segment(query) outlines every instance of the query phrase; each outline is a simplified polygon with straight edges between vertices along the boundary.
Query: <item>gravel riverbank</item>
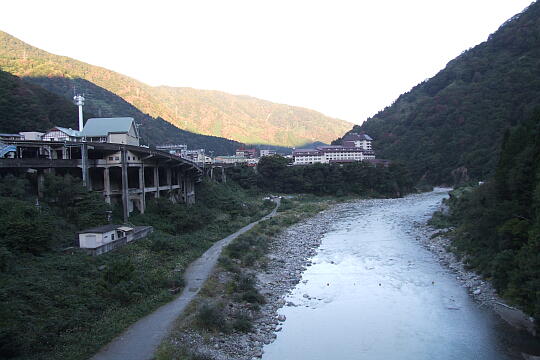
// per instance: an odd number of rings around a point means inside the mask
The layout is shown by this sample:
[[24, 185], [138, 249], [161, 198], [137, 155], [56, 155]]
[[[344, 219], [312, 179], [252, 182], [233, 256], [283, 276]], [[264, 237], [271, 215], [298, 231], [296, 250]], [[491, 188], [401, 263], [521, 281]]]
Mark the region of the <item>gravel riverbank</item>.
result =
[[[281, 323], [286, 320], [283, 315], [277, 316], [277, 310], [283, 306], [296, 306], [291, 303], [286, 304], [284, 298], [300, 281], [304, 270], [311, 265], [309, 260], [316, 252], [325, 233], [329, 231], [337, 219], [340, 211], [351, 204], [343, 203], [334, 206], [298, 223], [293, 225], [274, 237], [266, 256], [268, 260], [266, 267], [253, 273], [257, 277], [256, 287], [260, 293], [264, 295], [266, 303], [261, 305], [258, 311], [251, 310], [248, 306], [240, 304], [229, 304], [233, 309], [229, 309], [229, 313], [241, 311], [249, 315], [253, 320], [253, 327], [251, 331], [246, 333], [235, 331], [227, 334], [221, 333], [209, 333], [188, 327], [176, 332], [171, 340], [174, 345], [181, 345], [200, 355], [205, 355], [208, 359], [223, 360], [229, 359], [242, 360], [256, 359], [262, 357], [262, 347], [276, 339], [276, 332], [281, 331]], [[227, 282], [230, 274], [218, 267], [212, 278], [222, 284]]]

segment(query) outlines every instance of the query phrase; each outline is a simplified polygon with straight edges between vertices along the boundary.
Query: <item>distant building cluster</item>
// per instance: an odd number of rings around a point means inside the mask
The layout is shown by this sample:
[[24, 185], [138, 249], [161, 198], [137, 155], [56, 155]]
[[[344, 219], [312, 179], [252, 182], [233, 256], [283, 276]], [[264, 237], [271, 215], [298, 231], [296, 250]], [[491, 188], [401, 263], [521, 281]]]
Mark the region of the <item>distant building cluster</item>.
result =
[[255, 148], [247, 148], [243, 147], [239, 148], [235, 151], [235, 155], [230, 156], [228, 155], [218, 155], [212, 158], [212, 157], [205, 155], [205, 149], [188, 150], [187, 145], [183, 144], [178, 145], [161, 145], [156, 147], [156, 149], [168, 152], [171, 154], [187, 159], [199, 164], [225, 164], [244, 164], [248, 166], [256, 166], [261, 157], [275, 155], [277, 151], [269, 149], [263, 149], [259, 150]]
[[372, 144], [373, 139], [368, 135], [364, 133], [348, 133], [342, 140], [342, 145], [319, 146], [313, 149], [300, 149], [293, 151], [293, 165], [305, 165], [319, 163], [327, 164], [328, 163], [341, 163], [363, 161], [375, 159], [375, 154], [372, 148]]
[[[366, 161], [374, 164], [387, 166], [389, 162], [376, 159], [372, 144], [373, 139], [368, 135], [364, 133], [349, 133], [342, 138], [341, 145], [328, 145], [320, 146], [310, 149], [298, 149], [293, 151], [291, 155], [284, 156], [292, 159], [292, 165], [306, 165], [318, 163], [326, 164], [331, 163], [341, 163]], [[241, 147], [236, 150], [235, 155], [220, 155], [213, 157], [209, 157], [204, 154], [204, 149], [192, 150], [188, 150], [186, 145], [163, 145], [156, 148], [190, 160], [200, 164], [204, 163], [209, 164], [225, 164], [229, 165], [236, 164], [251, 166], [256, 166], [260, 158], [277, 154], [276, 150], [266, 149], [261, 149]]]
[[205, 154], [205, 149], [196, 149], [188, 150], [187, 145], [183, 144], [177, 144], [175, 145], [164, 145], [156, 146], [157, 150], [165, 151], [171, 154], [191, 161], [198, 164], [210, 164], [213, 162], [211, 157]]

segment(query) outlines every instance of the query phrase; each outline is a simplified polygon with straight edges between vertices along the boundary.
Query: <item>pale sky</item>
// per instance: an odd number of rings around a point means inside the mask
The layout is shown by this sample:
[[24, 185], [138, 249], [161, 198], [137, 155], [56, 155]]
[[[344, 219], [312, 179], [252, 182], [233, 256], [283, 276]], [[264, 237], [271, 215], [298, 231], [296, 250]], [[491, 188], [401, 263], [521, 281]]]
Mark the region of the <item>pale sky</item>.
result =
[[244, 94], [276, 102], [306, 107], [359, 124], [394, 101], [399, 95], [425, 79], [432, 76], [463, 51], [483, 41], [505, 21], [529, 5], [532, 0], [372, 0], [368, 1], [266, 0], [118, 1], [113, 0], [63, 1], [26, 0], [22, 1], [2, 1], [0, 15], [0, 29], [30, 44], [50, 52], [108, 68], [153, 85], [165, 85], [219, 90], [235, 94]]

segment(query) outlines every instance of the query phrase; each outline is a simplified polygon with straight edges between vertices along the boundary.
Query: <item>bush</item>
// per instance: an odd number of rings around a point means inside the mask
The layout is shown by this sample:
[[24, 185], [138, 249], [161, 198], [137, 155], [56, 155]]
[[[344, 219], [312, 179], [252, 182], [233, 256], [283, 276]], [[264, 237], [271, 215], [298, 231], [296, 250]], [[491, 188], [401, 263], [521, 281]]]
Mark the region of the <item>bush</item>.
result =
[[211, 302], [205, 302], [198, 307], [195, 317], [197, 325], [207, 330], [222, 331], [226, 329], [226, 324], [224, 312], [224, 308], [223, 304], [219, 303]]
[[246, 333], [252, 331], [253, 327], [252, 319], [246, 313], [240, 312], [233, 316], [234, 318], [233, 323], [232, 325], [235, 330]]

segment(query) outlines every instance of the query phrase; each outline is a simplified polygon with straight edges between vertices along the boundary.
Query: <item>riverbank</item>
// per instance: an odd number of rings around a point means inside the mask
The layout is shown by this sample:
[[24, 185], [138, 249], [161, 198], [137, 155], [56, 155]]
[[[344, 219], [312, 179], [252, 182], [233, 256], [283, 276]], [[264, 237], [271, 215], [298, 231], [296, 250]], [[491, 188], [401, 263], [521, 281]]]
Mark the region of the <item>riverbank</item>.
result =
[[[207, 359], [223, 360], [228, 359], [248, 360], [261, 357], [263, 346], [273, 341], [285, 318], [277, 315], [277, 310], [284, 306], [296, 306], [292, 303], [285, 303], [284, 297], [300, 282], [304, 270], [311, 265], [309, 260], [316, 252], [325, 233], [329, 231], [338, 218], [340, 211], [351, 204], [347, 203], [327, 205], [328, 208], [311, 217], [302, 220], [271, 237], [264, 256], [251, 266], [242, 266], [241, 261], [234, 261], [239, 268], [232, 271], [227, 259], [221, 259], [221, 265], [217, 267], [197, 299], [183, 317], [179, 319], [175, 329], [169, 339], [162, 344], [157, 356], [158, 360], [171, 359], [180, 354], [188, 359], [202, 356]], [[245, 279], [250, 277], [254, 280], [253, 285], [257, 293], [263, 297], [264, 301], [239, 301], [235, 297], [239, 293], [234, 284], [240, 275]], [[210, 307], [220, 312], [213, 315], [220, 317], [221, 324], [232, 324], [232, 326], [210, 327], [200, 323], [201, 309]], [[284, 211], [273, 220], [275, 225], [282, 227], [296, 219], [290, 219], [299, 214], [293, 209]], [[313, 211], [316, 204], [309, 204]]]
[[490, 282], [484, 279], [473, 271], [466, 269], [464, 262], [455, 255], [450, 249], [452, 245], [451, 240], [448, 235], [449, 230], [436, 229], [428, 226], [418, 225], [418, 232], [419, 234], [417, 238], [422, 244], [426, 248], [436, 255], [440, 263], [451, 270], [456, 274], [456, 278], [469, 293], [471, 297], [483, 306], [487, 306], [498, 314], [501, 318], [514, 327], [525, 330], [536, 336], [536, 326], [533, 319], [518, 309], [508, 304], [502, 299], [497, 294]]
[[[456, 278], [474, 300], [482, 307], [486, 307], [496, 314], [508, 325], [513, 328], [516, 334], [508, 344], [526, 360], [540, 359], [540, 347], [537, 336], [537, 326], [533, 318], [518, 308], [510, 304], [499, 296], [489, 280], [484, 278], [472, 270], [468, 269], [465, 262], [466, 258], [458, 258], [452, 250], [452, 237], [453, 228], [442, 228], [427, 224], [417, 224], [417, 239], [424, 247], [435, 255], [440, 263], [454, 273]], [[438, 209], [439, 213], [445, 213], [448, 209], [444, 203]]]

